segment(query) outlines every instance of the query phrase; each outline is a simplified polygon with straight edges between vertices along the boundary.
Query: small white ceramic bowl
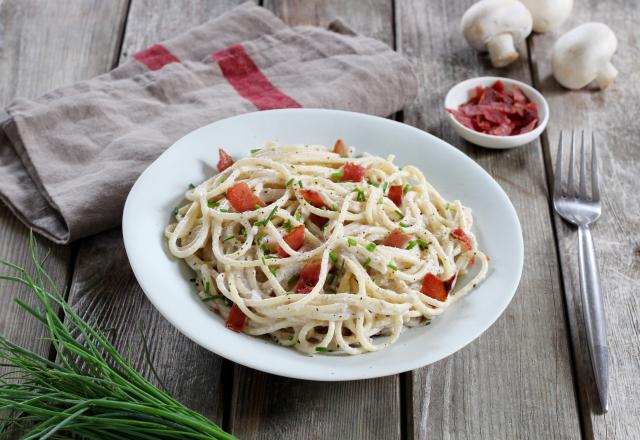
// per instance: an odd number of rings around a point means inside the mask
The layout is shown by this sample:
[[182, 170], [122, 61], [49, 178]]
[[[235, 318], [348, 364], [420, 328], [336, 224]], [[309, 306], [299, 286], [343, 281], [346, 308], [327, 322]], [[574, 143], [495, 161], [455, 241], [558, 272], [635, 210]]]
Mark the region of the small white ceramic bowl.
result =
[[[473, 78], [460, 82], [450, 89], [445, 98], [444, 105], [446, 114], [448, 119], [458, 134], [467, 141], [487, 148], [504, 149], [521, 146], [535, 140], [544, 130], [549, 120], [549, 107], [544, 97], [534, 88], [522, 82], [508, 78], [487, 76]], [[532, 131], [518, 135], [508, 136], [498, 136], [481, 133], [463, 126], [451, 113], [447, 113], [446, 109], [457, 109], [460, 105], [469, 101], [476, 86], [489, 87], [498, 80], [502, 81], [508, 91], [513, 85], [519, 87], [526, 97], [537, 104], [539, 116], [538, 124]]]

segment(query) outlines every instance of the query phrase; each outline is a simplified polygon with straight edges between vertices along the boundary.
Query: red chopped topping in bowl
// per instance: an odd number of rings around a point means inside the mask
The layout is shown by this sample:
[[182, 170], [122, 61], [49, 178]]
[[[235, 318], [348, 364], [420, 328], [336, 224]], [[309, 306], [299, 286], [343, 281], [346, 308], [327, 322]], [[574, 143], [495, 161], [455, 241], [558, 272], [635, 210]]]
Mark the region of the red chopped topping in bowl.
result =
[[474, 96], [467, 102], [461, 105], [456, 109], [447, 109], [462, 125], [475, 131], [496, 136], [511, 136], [525, 133], [534, 129], [538, 122], [538, 109], [536, 104], [528, 99], [516, 85], [507, 90], [502, 82], [498, 80], [490, 87], [485, 88], [480, 86], [476, 87]]

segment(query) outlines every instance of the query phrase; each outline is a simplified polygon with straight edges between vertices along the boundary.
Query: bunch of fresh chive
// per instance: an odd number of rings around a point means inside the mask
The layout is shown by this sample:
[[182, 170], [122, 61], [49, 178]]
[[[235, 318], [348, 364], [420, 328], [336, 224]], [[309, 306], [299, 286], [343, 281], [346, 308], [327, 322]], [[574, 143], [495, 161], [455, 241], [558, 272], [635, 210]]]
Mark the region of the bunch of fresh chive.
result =
[[40, 262], [35, 241], [32, 236], [29, 242], [34, 269], [30, 272], [2, 259], [0, 265], [14, 271], [13, 275], [0, 275], [0, 279], [16, 282], [27, 286], [37, 300], [38, 307], [34, 308], [19, 300], [18, 304], [45, 326], [55, 353], [55, 362], [19, 346], [0, 336], [0, 365], [10, 370], [0, 377], [0, 439], [18, 433], [25, 439], [70, 438], [103, 439], [230, 439], [234, 438], [205, 417], [185, 407], [164, 391], [156, 387], [134, 370], [109, 341], [104, 332], [96, 329], [84, 320], [69, 306]]

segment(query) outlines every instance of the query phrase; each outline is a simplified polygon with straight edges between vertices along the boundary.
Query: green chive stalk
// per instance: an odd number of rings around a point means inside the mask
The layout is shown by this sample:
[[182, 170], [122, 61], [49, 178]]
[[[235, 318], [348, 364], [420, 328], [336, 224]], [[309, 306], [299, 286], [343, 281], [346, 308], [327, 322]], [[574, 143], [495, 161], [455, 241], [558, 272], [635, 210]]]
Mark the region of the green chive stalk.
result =
[[80, 438], [105, 440], [116, 439], [230, 439], [234, 438], [204, 416], [185, 407], [166, 392], [155, 386], [137, 372], [112, 345], [105, 333], [83, 320], [66, 301], [49, 274], [44, 269], [38, 255], [38, 248], [32, 234], [29, 241], [33, 269], [29, 271], [0, 258], [0, 265], [11, 271], [10, 275], [0, 275], [0, 279], [14, 282], [27, 286], [36, 299], [39, 306], [33, 307], [16, 298], [16, 303], [46, 327], [55, 355], [55, 361], [15, 344], [0, 335], [0, 366], [9, 370], [0, 377], [0, 439], [19, 433], [23, 439], [41, 439]]

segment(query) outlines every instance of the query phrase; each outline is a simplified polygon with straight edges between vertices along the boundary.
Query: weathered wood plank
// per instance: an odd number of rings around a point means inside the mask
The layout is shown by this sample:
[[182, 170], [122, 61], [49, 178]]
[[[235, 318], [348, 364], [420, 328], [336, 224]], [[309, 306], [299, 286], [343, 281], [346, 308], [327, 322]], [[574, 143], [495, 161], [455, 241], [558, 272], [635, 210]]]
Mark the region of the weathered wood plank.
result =
[[[83, 316], [95, 320], [102, 328], [112, 328], [116, 330], [115, 345], [125, 352], [131, 348], [133, 366], [148, 378], [153, 377], [142, 349], [141, 331], [147, 336], [152, 363], [170, 393], [191, 408], [202, 413], [218, 423], [222, 423], [223, 415], [222, 359], [193, 343], [180, 333], [156, 311], [144, 295], [134, 277], [125, 254], [120, 230], [113, 230], [80, 242], [70, 298], [74, 306]], [[122, 56], [116, 53], [116, 59], [123, 60], [137, 51], [153, 43], [173, 36], [218, 15], [242, 1], [238, 0], [216, 1], [170, 1], [132, 0], [122, 46]]]
[[[400, 397], [399, 375], [374, 380], [334, 383], [321, 383], [288, 379], [262, 373], [236, 365], [234, 378], [231, 425], [234, 434], [243, 439], [310, 439], [333, 438], [356, 439], [376, 438], [385, 439], [399, 438], [401, 434]], [[393, 40], [391, 5], [388, 1], [366, 1], [353, 2], [331, 1], [267, 1], [266, 5], [290, 24], [302, 24], [323, 25], [340, 15], [357, 31], [367, 35], [374, 35], [390, 44]]]
[[[0, 2], [0, 93], [0, 106], [4, 107], [16, 96], [35, 97], [49, 90], [102, 72], [110, 67], [110, 57], [118, 43], [118, 31], [123, 21], [125, 6], [124, 1], [103, 2], [97, 1], [69, 1], [63, 4], [56, 2], [22, 1], [10, 1]], [[49, 344], [41, 340], [44, 335], [43, 328], [35, 323], [12, 302], [15, 297], [32, 304], [31, 295], [23, 288], [3, 282], [0, 288], [0, 332], [14, 341], [44, 353], [48, 352]], [[0, 257], [18, 264], [29, 266], [28, 231], [3, 204], [0, 208]], [[51, 250], [47, 266], [54, 279], [67, 285], [67, 273], [70, 262], [70, 247], [57, 246], [40, 239], [40, 245]]]
[[349, 26], [356, 32], [381, 40], [392, 46], [394, 41], [393, 24], [392, 0], [363, 0], [353, 1], [331, 0], [264, 0], [264, 6], [286, 21], [290, 26], [305, 25], [326, 26], [337, 17], [344, 18]]
[[409, 438], [419, 439], [460, 438], [579, 438], [580, 432], [572, 379], [563, 303], [547, 198], [547, 191], [540, 142], [535, 142], [519, 149], [504, 151], [487, 150], [470, 145], [457, 136], [446, 120], [442, 105], [447, 90], [457, 82], [474, 76], [495, 74], [530, 81], [527, 56], [508, 68], [500, 70], [491, 68], [487, 60], [468, 47], [460, 32], [459, 19], [472, 1], [427, 3], [418, 0], [396, 1], [397, 49], [412, 60], [419, 78], [420, 90], [418, 100], [403, 112], [405, 122], [428, 131], [456, 145], [486, 169], [505, 189], [519, 214], [525, 241], [525, 267], [518, 292], [503, 316], [479, 339], [451, 357], [426, 368], [414, 371], [408, 385]]
[[[536, 83], [548, 99], [552, 115], [544, 142], [547, 157], [555, 160], [559, 130], [584, 129], [596, 132], [599, 148], [603, 193], [603, 215], [592, 229], [599, 263], [608, 325], [608, 337], [610, 353], [609, 372], [609, 412], [605, 415], [600, 414], [598, 395], [595, 389], [585, 337], [579, 286], [576, 230], [555, 217], [559, 244], [559, 251], [567, 299], [568, 315], [576, 365], [582, 421], [586, 438], [640, 438], [640, 364], [638, 360], [640, 355], [640, 243], [636, 237], [640, 226], [640, 205], [638, 175], [640, 168], [640, 150], [637, 144], [640, 137], [640, 126], [637, 121], [637, 110], [640, 97], [640, 60], [637, 55], [637, 29], [640, 12], [636, 3], [621, 0], [604, 3], [593, 0], [575, 6], [571, 19], [559, 32], [534, 36], [533, 45]], [[618, 78], [607, 91], [569, 91], [558, 85], [552, 77], [548, 60], [553, 43], [562, 32], [587, 21], [600, 21], [609, 25], [618, 37], [619, 49], [612, 62], [621, 71]]]

